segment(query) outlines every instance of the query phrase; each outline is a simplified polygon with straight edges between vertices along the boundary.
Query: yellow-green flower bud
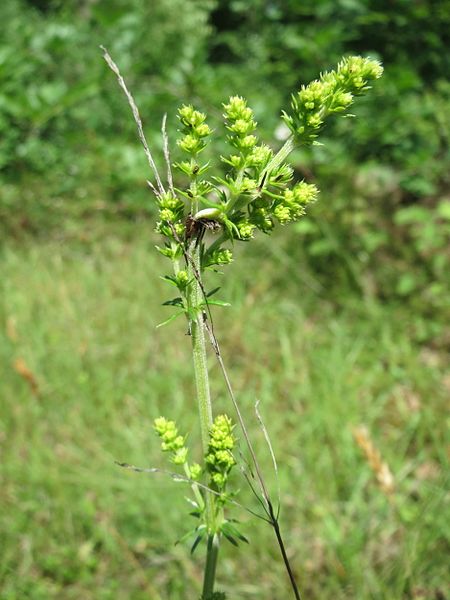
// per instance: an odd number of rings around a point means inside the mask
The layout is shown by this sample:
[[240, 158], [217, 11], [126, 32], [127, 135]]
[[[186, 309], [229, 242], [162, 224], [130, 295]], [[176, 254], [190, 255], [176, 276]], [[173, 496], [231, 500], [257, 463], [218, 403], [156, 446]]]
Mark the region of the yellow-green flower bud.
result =
[[208, 267], [214, 265], [225, 265], [231, 263], [233, 259], [232, 251], [228, 249], [215, 249], [211, 254], [207, 256], [205, 260], [204, 267]]
[[266, 209], [262, 208], [256, 208], [251, 215], [251, 222], [255, 224], [259, 229], [265, 233], [270, 233], [274, 227], [274, 224], [271, 218]]
[[241, 167], [243, 163], [244, 162], [242, 157], [238, 155], [231, 155], [228, 160], [229, 164], [234, 168], [237, 169]]
[[245, 220], [238, 223], [237, 222], [237, 226], [239, 233], [240, 239], [245, 240], [247, 240], [253, 237], [253, 232], [256, 226], [249, 222]]
[[189, 278], [188, 274], [186, 270], [181, 270], [177, 273], [176, 277], [176, 281], [179, 288], [183, 289], [187, 285]]
[[176, 427], [172, 428], [174, 429], [167, 429], [161, 436], [162, 440], [167, 444], [173, 444], [175, 440], [177, 437], [178, 431]]
[[203, 123], [206, 119], [206, 115], [194, 109], [192, 105], [183, 105], [178, 111], [178, 115], [182, 124], [186, 127], [197, 127]]
[[246, 135], [243, 139], [239, 140], [239, 147], [243, 150], [248, 150], [252, 148], [256, 145], [258, 140], [257, 140], [256, 136], [252, 135]]
[[177, 143], [181, 149], [187, 152], [191, 153], [195, 153], [202, 149], [204, 146], [203, 142], [195, 136], [191, 134], [187, 134], [181, 139], [177, 141]]
[[194, 463], [189, 467], [190, 475], [191, 479], [196, 480], [200, 478], [202, 472], [202, 468], [198, 463]]
[[273, 156], [273, 152], [268, 146], [264, 145], [259, 145], [254, 148], [248, 158], [249, 164], [256, 166], [265, 166]]
[[227, 479], [226, 475], [219, 472], [216, 472], [211, 475], [211, 478], [213, 482], [219, 489], [223, 487], [225, 484]]
[[173, 210], [183, 207], [183, 202], [169, 192], [161, 195], [158, 199], [158, 204], [161, 209], [166, 208]]
[[215, 453], [216, 461], [219, 463], [223, 466], [230, 467], [234, 465], [235, 461], [231, 453], [225, 450], [220, 450]]
[[294, 134], [302, 138], [303, 143], [312, 143], [316, 137], [323, 124], [326, 117], [331, 114], [341, 112], [348, 108], [352, 103], [354, 95], [360, 95], [368, 89], [368, 83], [373, 79], [379, 78], [383, 71], [379, 62], [357, 56], [344, 59], [335, 70], [322, 74], [319, 80], [315, 80], [306, 86], [302, 86], [301, 90], [292, 97], [291, 107], [293, 111], [291, 115], [283, 114], [284, 121]]
[[231, 120], [243, 119], [247, 120], [251, 119], [253, 113], [251, 109], [247, 107], [246, 100], [238, 96], [230, 97], [228, 104], [224, 104], [225, 114], [225, 118]]
[[209, 126], [206, 124], [202, 124], [195, 127], [195, 134], [199, 136], [200, 137], [206, 137], [211, 134], [211, 130]]
[[215, 453], [210, 453], [205, 456], [205, 462], [211, 465], [213, 465], [217, 462], [216, 461]]
[[175, 450], [171, 458], [171, 459], [174, 464], [181, 465], [185, 464], [187, 461], [188, 450], [185, 446]]
[[309, 184], [303, 181], [295, 185], [293, 189], [293, 194], [296, 204], [306, 205], [316, 200], [319, 192], [318, 188], [313, 184]]
[[161, 436], [162, 435], [166, 432], [168, 428], [171, 428], [175, 426], [175, 424], [173, 421], [169, 421], [164, 417], [159, 417], [154, 420], [154, 428], [157, 434]]
[[233, 132], [239, 135], [246, 135], [255, 129], [256, 124], [253, 120], [248, 121], [243, 119], [237, 119], [233, 124], [228, 127]]
[[176, 233], [179, 238], [183, 237], [185, 233], [185, 225], [182, 223], [176, 223], [174, 227]]
[[178, 450], [182, 448], [184, 446], [185, 440], [183, 436], [179, 435], [172, 441], [173, 448], [174, 450]]
[[291, 216], [290, 209], [285, 205], [280, 204], [274, 209], [273, 214], [278, 220], [281, 224], [285, 224], [289, 222], [291, 220]]
[[174, 212], [169, 209], [165, 208], [160, 211], [159, 215], [162, 221], [166, 221], [167, 222], [172, 223], [176, 220], [176, 216]]
[[160, 417], [154, 420], [154, 430], [161, 439], [161, 448], [163, 452], [171, 452], [171, 461], [176, 464], [181, 465], [185, 464], [187, 460], [188, 449], [185, 446], [185, 437], [178, 434], [178, 429], [174, 421], [168, 420], [163, 417]]
[[257, 186], [257, 181], [254, 179], [248, 177], [244, 177], [242, 183], [241, 188], [241, 192], [246, 192], [255, 190]]

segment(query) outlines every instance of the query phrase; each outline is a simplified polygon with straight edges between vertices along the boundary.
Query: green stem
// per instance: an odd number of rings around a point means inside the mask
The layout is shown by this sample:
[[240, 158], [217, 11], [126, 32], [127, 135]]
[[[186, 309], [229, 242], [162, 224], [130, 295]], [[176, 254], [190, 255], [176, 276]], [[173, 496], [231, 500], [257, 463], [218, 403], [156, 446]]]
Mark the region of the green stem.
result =
[[[198, 486], [196, 483], [192, 483], [191, 488], [200, 510], [203, 510], [205, 507], [205, 503]], [[185, 474], [188, 479], [191, 479], [191, 472], [188, 463], [184, 463], [184, 468]]]
[[220, 543], [220, 535], [216, 533], [209, 535], [207, 543], [207, 556], [205, 568], [203, 588], [202, 596], [202, 600], [211, 600], [214, 589], [215, 576], [218, 556]]
[[263, 171], [261, 175], [262, 180], [265, 174], [270, 174], [270, 172], [279, 167], [286, 159], [295, 147], [295, 140], [292, 134], [286, 141], [282, 147], [272, 159]]
[[[204, 318], [204, 312], [200, 307], [204, 302], [203, 291], [201, 285], [200, 245], [194, 239], [188, 251], [193, 263], [188, 265], [191, 282], [187, 291], [187, 300], [190, 313], [190, 326], [192, 342], [194, 370], [199, 411], [203, 454], [206, 455], [208, 451], [210, 431], [213, 423], [206, 350]], [[204, 577], [203, 598], [208, 599], [213, 592], [220, 538], [216, 531], [214, 497], [207, 493], [205, 500], [205, 520], [208, 533], [207, 553]]]
[[207, 453], [209, 441], [209, 434], [212, 424], [212, 411], [207, 363], [206, 347], [203, 316], [203, 312], [200, 307], [203, 302], [203, 294], [199, 280], [200, 274], [200, 247], [194, 241], [190, 246], [189, 251], [193, 264], [188, 264], [188, 271], [190, 276], [191, 282], [188, 287], [187, 294], [188, 306], [191, 312], [190, 321], [195, 379], [200, 419], [200, 424], [203, 453]]

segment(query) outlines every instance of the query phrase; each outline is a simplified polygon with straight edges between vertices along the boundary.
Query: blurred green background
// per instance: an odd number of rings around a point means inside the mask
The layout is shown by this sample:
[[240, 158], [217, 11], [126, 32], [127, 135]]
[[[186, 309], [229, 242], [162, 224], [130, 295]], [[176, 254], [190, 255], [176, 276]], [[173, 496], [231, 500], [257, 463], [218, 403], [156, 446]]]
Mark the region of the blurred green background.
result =
[[[124, 472], [114, 465], [115, 459], [150, 467], [162, 463], [150, 421], [163, 413], [198, 439], [188, 340], [182, 322], [155, 331], [155, 325], [167, 316], [165, 284], [157, 278], [168, 267], [155, 251], [154, 208], [145, 180], [149, 175], [126, 102], [98, 47], [105, 45], [122, 70], [140, 108], [149, 142], [160, 160], [160, 123], [166, 111], [172, 141], [176, 133], [176, 107], [190, 101], [208, 114], [219, 135], [222, 103], [232, 94], [244, 95], [256, 112], [261, 137], [274, 146], [282, 144], [279, 115], [291, 93], [347, 54], [364, 53], [384, 61], [385, 75], [355, 107], [356, 119], [340, 119], [326, 129], [320, 146], [293, 155], [297, 176], [319, 184], [321, 199], [297, 225], [242, 245], [220, 284], [232, 307], [215, 311], [216, 327], [234, 383], [272, 485], [271, 463], [252, 410], [258, 398], [278, 456], [283, 497], [282, 527], [306, 599], [447, 599], [446, 558], [450, 545], [445, 499], [448, 480], [446, 420], [449, 394], [450, 168], [450, 2], [446, 0], [195, 0], [4, 0], [0, 5], [0, 393], [0, 599], [182, 600], [199, 597], [203, 552], [191, 558], [187, 547], [173, 544], [188, 528], [183, 487], [161, 478]], [[290, 593], [269, 529], [241, 514], [250, 547], [223, 550], [218, 582], [231, 598], [285, 599]], [[394, 492], [385, 494], [353, 433], [361, 424], [394, 477]], [[212, 384], [217, 410], [230, 410], [218, 371], [211, 357]], [[224, 136], [218, 135], [212, 158], [223, 152]], [[254, 502], [242, 481], [243, 501]]]

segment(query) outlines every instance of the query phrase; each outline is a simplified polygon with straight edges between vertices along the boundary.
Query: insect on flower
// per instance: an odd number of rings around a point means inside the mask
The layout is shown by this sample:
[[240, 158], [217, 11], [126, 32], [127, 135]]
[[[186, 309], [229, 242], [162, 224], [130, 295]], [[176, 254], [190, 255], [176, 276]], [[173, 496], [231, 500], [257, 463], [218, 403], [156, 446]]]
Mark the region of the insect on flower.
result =
[[221, 223], [217, 220], [204, 217], [196, 218], [190, 214], [186, 217], [185, 228], [185, 239], [188, 240], [193, 237], [197, 238], [196, 245], [200, 244], [204, 236], [207, 231], [213, 232], [217, 232], [221, 227]]

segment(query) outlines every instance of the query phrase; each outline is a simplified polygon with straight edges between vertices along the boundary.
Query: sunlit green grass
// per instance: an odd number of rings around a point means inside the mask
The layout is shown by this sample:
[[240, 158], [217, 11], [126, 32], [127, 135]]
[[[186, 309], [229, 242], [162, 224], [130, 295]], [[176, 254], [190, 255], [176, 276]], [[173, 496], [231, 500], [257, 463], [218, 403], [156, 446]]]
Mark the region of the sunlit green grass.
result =
[[[196, 408], [191, 377], [190, 341], [181, 318], [166, 328], [154, 328], [171, 313], [161, 305], [173, 292], [159, 277], [167, 266], [154, 250], [150, 230], [142, 225], [125, 230], [114, 225], [93, 236], [78, 234], [64, 240], [5, 242], [0, 251], [1, 306], [0, 387], [1, 394], [0, 593], [2, 600], [84, 600], [197, 599], [202, 575], [202, 548], [191, 559], [188, 548], [173, 542], [191, 527], [183, 486], [158, 475], [135, 474], [115, 466], [115, 459], [145, 467], [165, 464], [150, 424], [160, 414], [176, 419], [199, 448]], [[232, 302], [232, 308], [215, 310], [215, 326], [232, 379], [274, 493], [276, 488], [270, 457], [252, 409], [258, 399], [278, 458], [283, 507], [282, 524], [289, 552], [306, 599], [357, 599], [444, 598], [448, 520], [445, 514], [445, 404], [450, 384], [443, 353], [432, 347], [418, 347], [413, 340], [409, 312], [353, 299], [338, 311], [311, 291], [295, 264], [265, 238], [242, 250], [236, 265], [228, 266], [221, 297]], [[236, 513], [251, 544], [236, 550], [224, 546], [217, 579], [230, 598], [289, 599], [288, 583], [270, 531], [264, 523]], [[385, 496], [352, 433], [352, 427], [366, 425], [374, 444], [394, 475], [395, 493]], [[214, 400], [217, 410], [231, 411], [220, 374], [211, 354]], [[241, 501], [256, 509], [257, 505], [243, 480]]]

